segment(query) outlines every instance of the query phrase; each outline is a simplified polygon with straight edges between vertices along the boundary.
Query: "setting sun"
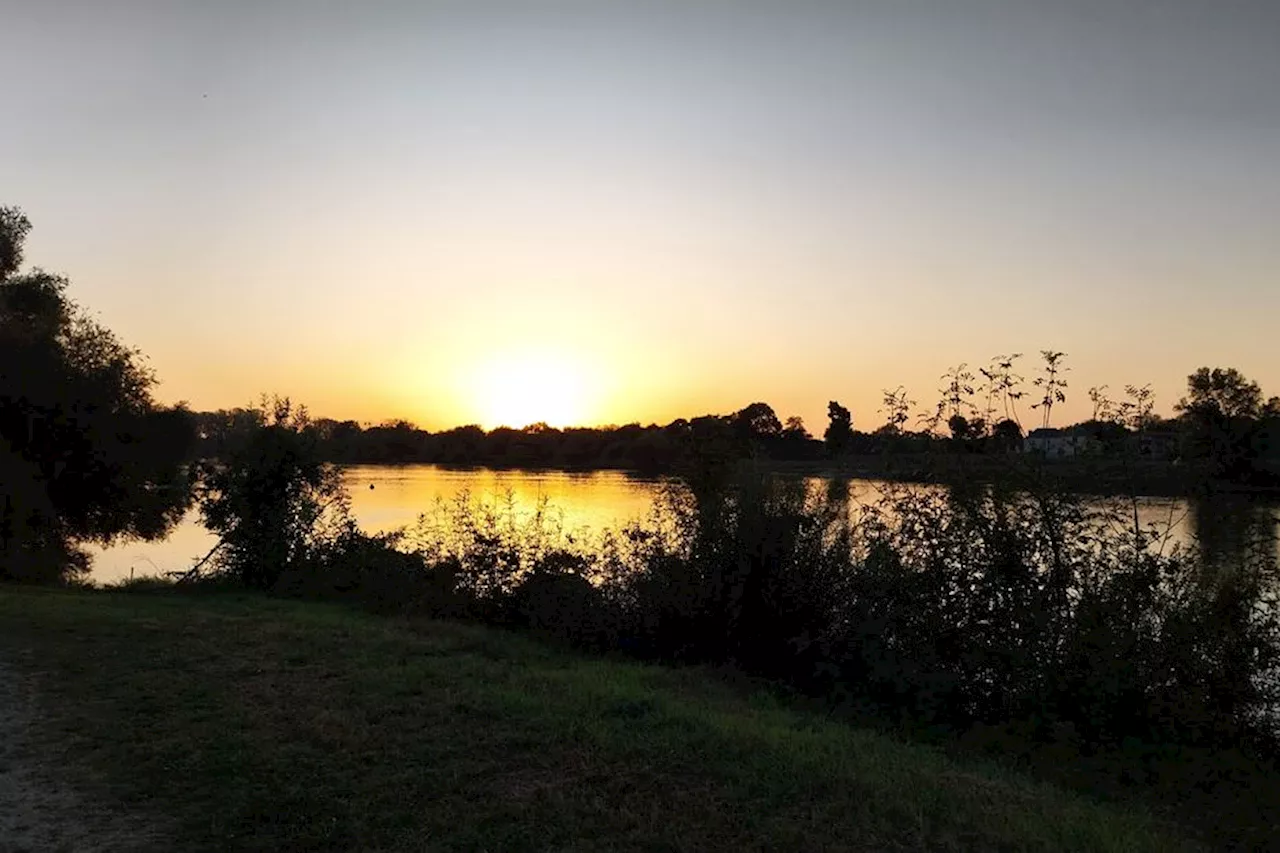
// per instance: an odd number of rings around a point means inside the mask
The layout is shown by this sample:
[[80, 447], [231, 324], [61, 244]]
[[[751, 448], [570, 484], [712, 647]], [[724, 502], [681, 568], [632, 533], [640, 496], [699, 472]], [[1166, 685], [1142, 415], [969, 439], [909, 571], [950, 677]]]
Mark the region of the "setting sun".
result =
[[[1277, 849], [1280, 804], [1280, 267], [1280, 0], [989, 0], [696, 2], [0, 0], [0, 56], [11, 65], [0, 143], [0, 743], [38, 734], [1, 757], [0, 850], [78, 849], [103, 835], [130, 849], [1064, 849]], [[163, 736], [119, 737], [144, 699]]]
[[471, 383], [472, 405], [486, 427], [507, 426], [517, 428], [540, 422], [559, 427], [585, 422], [593, 414], [585, 369], [569, 360], [541, 355], [512, 355], [484, 363], [477, 370]]

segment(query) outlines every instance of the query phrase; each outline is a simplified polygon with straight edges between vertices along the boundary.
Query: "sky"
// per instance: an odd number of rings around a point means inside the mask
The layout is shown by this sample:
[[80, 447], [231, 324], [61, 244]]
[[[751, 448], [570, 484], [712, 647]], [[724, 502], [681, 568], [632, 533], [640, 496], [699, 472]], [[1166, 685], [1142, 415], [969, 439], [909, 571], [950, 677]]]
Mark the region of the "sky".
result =
[[284, 393], [322, 415], [373, 422], [402, 417], [435, 430], [469, 422], [658, 422], [765, 401], [821, 432], [829, 399], [851, 407], [857, 429], [879, 426], [881, 389], [904, 385], [912, 398], [930, 405], [946, 368], [1019, 351], [1029, 379], [1042, 348], [1068, 353], [1068, 401], [1053, 414], [1065, 422], [1089, 416], [1088, 386], [1150, 383], [1167, 413], [1196, 366], [1233, 366], [1280, 395], [1280, 4], [1269, 0], [995, 0], [538, 2], [114, 1], [0, 0], [0, 71], [7, 83], [0, 119], [0, 204], [21, 206], [34, 224], [26, 260], [71, 278], [71, 295], [149, 359], [161, 380], [158, 397], [206, 409], [244, 405], [263, 393]]

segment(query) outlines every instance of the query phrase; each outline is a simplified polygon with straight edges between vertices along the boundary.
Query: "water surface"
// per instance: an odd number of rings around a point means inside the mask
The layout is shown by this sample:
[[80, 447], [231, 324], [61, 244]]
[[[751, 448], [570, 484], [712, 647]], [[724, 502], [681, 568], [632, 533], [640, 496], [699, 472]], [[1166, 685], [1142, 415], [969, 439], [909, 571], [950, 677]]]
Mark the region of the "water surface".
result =
[[[616, 471], [576, 472], [451, 468], [432, 465], [386, 466], [364, 465], [343, 468], [355, 520], [368, 532], [388, 531], [413, 524], [421, 514], [444, 502], [453, 501], [465, 492], [474, 500], [504, 503], [509, 500], [517, 511], [533, 511], [542, 502], [554, 509], [560, 522], [568, 529], [597, 529], [620, 525], [646, 514], [667, 481], [662, 478], [632, 476]], [[133, 575], [152, 575], [189, 568], [213, 547], [217, 539], [201, 525], [194, 511], [164, 541], [123, 543], [104, 549], [94, 549], [93, 580], [105, 584]]]
[[[568, 530], [613, 528], [647, 514], [661, 491], [672, 483], [669, 479], [636, 476], [614, 471], [577, 472], [452, 468], [433, 465], [353, 466], [344, 468], [344, 477], [351, 496], [353, 514], [362, 528], [370, 532], [388, 531], [415, 523], [419, 515], [466, 492], [472, 499], [489, 502], [510, 502], [517, 512], [531, 512], [544, 501]], [[1199, 541], [1212, 559], [1228, 564], [1253, 537], [1274, 536], [1280, 507], [1238, 499], [1193, 502], [1146, 497], [1139, 501], [1140, 520], [1170, 526], [1172, 540], [1184, 542]], [[125, 543], [95, 551], [92, 578], [103, 584], [135, 575], [157, 574], [188, 569], [211, 549], [216, 541], [192, 513], [164, 541]], [[884, 483], [871, 480], [832, 481], [812, 477], [807, 484], [812, 489], [848, 489], [853, 505], [877, 500]]]

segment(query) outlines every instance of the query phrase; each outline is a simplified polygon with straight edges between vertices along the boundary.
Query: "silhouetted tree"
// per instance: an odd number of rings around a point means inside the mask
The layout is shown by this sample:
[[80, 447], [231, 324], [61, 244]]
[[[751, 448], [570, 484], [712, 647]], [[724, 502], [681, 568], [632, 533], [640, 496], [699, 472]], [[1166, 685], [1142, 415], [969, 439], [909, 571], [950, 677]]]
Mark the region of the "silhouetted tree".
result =
[[0, 579], [51, 580], [87, 570], [88, 558], [76, 545], [83, 542], [108, 543], [119, 538], [161, 538], [182, 515], [191, 497], [182, 464], [188, 454], [194, 434], [190, 417], [184, 408], [164, 409], [150, 395], [156, 380], [136, 351], [125, 346], [66, 296], [67, 280], [40, 270], [18, 274], [29, 221], [15, 208], [0, 209]]
[[852, 417], [850, 410], [835, 401], [830, 401], [828, 408], [829, 423], [824, 434], [824, 439], [829, 453], [833, 456], [838, 456], [847, 451], [853, 438]]
[[975, 392], [973, 384], [974, 375], [967, 369], [967, 365], [963, 363], [949, 369], [941, 378], [944, 384], [940, 390], [943, 396], [944, 411], [949, 423], [951, 419], [957, 416], [964, 417], [976, 411], [972, 398]]
[[0, 281], [6, 279], [21, 267], [25, 239], [31, 228], [30, 222], [20, 209], [9, 207], [0, 207]]
[[1021, 445], [1023, 436], [1021, 427], [1013, 419], [1004, 419], [993, 426], [992, 439], [997, 448], [1005, 452], [1016, 451]]
[[1127, 399], [1120, 404], [1117, 410], [1121, 423], [1127, 428], [1137, 433], [1141, 433], [1150, 428], [1156, 419], [1154, 412], [1154, 393], [1149, 384], [1141, 386], [1126, 385], [1125, 390]]
[[1123, 453], [1130, 434], [1123, 423], [1113, 418], [1108, 419], [1093, 419], [1074, 425], [1073, 429], [1097, 442], [1104, 453], [1113, 455]]
[[1034, 380], [1034, 385], [1042, 390], [1042, 398], [1032, 406], [1043, 410], [1043, 428], [1049, 428], [1051, 421], [1051, 410], [1055, 403], [1065, 402], [1065, 389], [1068, 383], [1061, 376], [1069, 369], [1064, 365], [1065, 353], [1051, 350], [1042, 350], [1041, 354], [1044, 364], [1041, 375]]
[[973, 437], [971, 433], [971, 424], [969, 420], [962, 415], [957, 413], [951, 416], [948, 420], [948, 427], [954, 440], [959, 441], [963, 441]]
[[749, 439], [758, 439], [775, 438], [781, 436], [783, 430], [782, 425], [774, 411], [768, 404], [761, 402], [755, 402], [745, 407], [733, 416], [733, 423], [740, 436]]
[[1024, 377], [1014, 372], [1014, 364], [1021, 356], [1020, 352], [1009, 355], [996, 355], [988, 367], [979, 371], [985, 380], [982, 389], [987, 396], [987, 405], [988, 413], [985, 418], [989, 424], [995, 422], [996, 403], [1000, 404], [1004, 419], [1020, 423], [1016, 410], [1017, 401], [1025, 395], [1020, 389]]
[[260, 426], [262, 413], [255, 409], [235, 408], [235, 409], [198, 413], [194, 416], [199, 443], [198, 454], [200, 458], [219, 458], [225, 456], [237, 444], [247, 439], [254, 429]]
[[783, 431], [784, 437], [794, 440], [801, 440], [808, 441], [811, 437], [804, 423], [803, 419], [799, 416], [790, 416], [786, 419]]
[[723, 496], [725, 485], [732, 476], [735, 461], [742, 458], [743, 450], [731, 418], [711, 415], [691, 419], [682, 447], [683, 452], [679, 469], [683, 479], [696, 501], [719, 501]]
[[1262, 437], [1262, 449], [1269, 459], [1280, 456], [1280, 397], [1272, 396], [1265, 405], [1263, 412]]
[[1107, 385], [1089, 387], [1087, 394], [1093, 406], [1091, 421], [1100, 422], [1110, 420], [1112, 413], [1112, 402], [1106, 393], [1108, 389]]
[[1256, 382], [1246, 379], [1238, 370], [1202, 367], [1188, 377], [1188, 393], [1175, 406], [1188, 428], [1190, 455], [1209, 460], [1215, 475], [1235, 479], [1248, 477], [1259, 454], [1262, 433], [1262, 421], [1267, 412], [1260, 387]]
[[890, 435], [902, 435], [904, 425], [908, 422], [911, 405], [915, 405], [915, 401], [908, 399], [906, 389], [899, 385], [896, 389], [883, 391], [883, 402], [881, 410], [886, 416], [886, 432]]
[[206, 526], [220, 537], [215, 565], [248, 587], [270, 590], [285, 572], [302, 573], [313, 563], [327, 533], [339, 534], [341, 530], [324, 531], [323, 526], [327, 510], [336, 509], [339, 524], [346, 522], [345, 496], [338, 473], [322, 460], [304, 408], [294, 408], [288, 398], [265, 401], [259, 409], [258, 426], [222, 460], [204, 464], [200, 510]]

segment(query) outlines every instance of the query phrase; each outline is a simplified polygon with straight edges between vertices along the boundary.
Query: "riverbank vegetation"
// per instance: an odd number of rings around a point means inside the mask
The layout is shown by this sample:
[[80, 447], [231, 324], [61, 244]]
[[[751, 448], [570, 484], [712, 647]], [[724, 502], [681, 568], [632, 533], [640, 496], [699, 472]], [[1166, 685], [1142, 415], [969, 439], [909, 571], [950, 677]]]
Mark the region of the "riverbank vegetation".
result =
[[[1222, 843], [1258, 846], [1276, 837], [1277, 803], [1263, 787], [1280, 753], [1280, 574], [1269, 529], [1228, 549], [1175, 548], [1162, 528], [1143, 525], [1132, 502], [1099, 503], [1078, 497], [1055, 472], [1054, 457], [1102, 454], [1107, 443], [1083, 433], [1041, 433], [1028, 454], [1017, 411], [1025, 392], [1013, 356], [997, 359], [978, 381], [963, 365], [943, 375], [940, 403], [911, 431], [912, 402], [903, 388], [885, 392], [885, 425], [869, 438], [884, 456], [925, 448], [959, 472], [944, 490], [888, 484], [880, 500], [855, 508], [838, 482], [819, 490], [768, 473], [778, 446], [804, 447], [844, 459], [861, 452], [848, 410], [833, 402], [824, 442], [814, 443], [795, 420], [783, 425], [768, 406], [754, 403], [732, 416], [680, 421], [669, 451], [681, 483], [644, 520], [585, 539], [556, 527], [547, 511], [528, 516], [463, 500], [401, 533], [373, 536], [357, 528], [333, 468], [332, 436], [286, 399], [229, 414], [235, 428], [211, 433], [208, 420], [155, 406], [138, 356], [78, 313], [58, 279], [18, 273], [13, 259], [0, 272], [0, 342], [14, 358], [3, 358], [4, 502], [0, 579], [31, 581], [75, 578], [85, 568], [76, 545], [121, 536], [159, 536], [193, 502], [219, 544], [176, 584], [186, 590], [215, 588], [347, 604], [390, 616], [458, 620], [522, 632], [580, 650], [670, 665], [728, 668], [818, 703], [828, 715], [960, 749], [987, 750], [1066, 783], [1171, 807]], [[1233, 371], [1193, 373], [1180, 422], [1207, 481], [1258, 486], [1278, 403]], [[1119, 404], [1092, 388], [1097, 428], [1112, 436], [1120, 470], [1158, 444], [1148, 390], [1130, 387]], [[1065, 355], [1050, 351], [1030, 387], [1043, 425], [1067, 393]], [[0, 258], [17, 258], [26, 221], [8, 211], [0, 221], [11, 245]], [[567, 433], [534, 427], [519, 434], [552, 443]], [[205, 452], [188, 452], [189, 424]], [[48, 366], [48, 382], [24, 365]], [[979, 457], [987, 474], [968, 477]]]
[[190, 484], [185, 463], [192, 456], [195, 431], [189, 411], [157, 405], [152, 393], [156, 378], [139, 353], [123, 344], [67, 295], [68, 280], [39, 269], [21, 272], [22, 248], [31, 223], [16, 209], [0, 207], [0, 580], [53, 580], [87, 571], [88, 557], [80, 545], [132, 538], [160, 538], [181, 518], [190, 502]]
[[1268, 530], [1214, 558], [1163, 540], [1166, 530], [1140, 524], [1124, 500], [1100, 505], [1055, 488], [1052, 481], [926, 489], [888, 485], [878, 502], [850, 507], [847, 489], [813, 490], [800, 481], [745, 473], [737, 464], [707, 465], [669, 494], [646, 520], [585, 540], [558, 528], [550, 511], [519, 515], [513, 509], [461, 500], [396, 536], [369, 537], [355, 527], [329, 485], [300, 462], [316, 452], [312, 435], [282, 401], [246, 447], [233, 455], [239, 474], [216, 481], [203, 498], [207, 521], [226, 544], [208, 565], [207, 582], [358, 605], [380, 613], [472, 621], [525, 632], [582, 649], [669, 664], [728, 667], [816, 700], [832, 715], [1024, 762], [1061, 781], [1173, 804], [1236, 844], [1274, 837], [1273, 806], [1261, 788], [1279, 752], [1275, 710], [1280, 702], [1280, 575]]

